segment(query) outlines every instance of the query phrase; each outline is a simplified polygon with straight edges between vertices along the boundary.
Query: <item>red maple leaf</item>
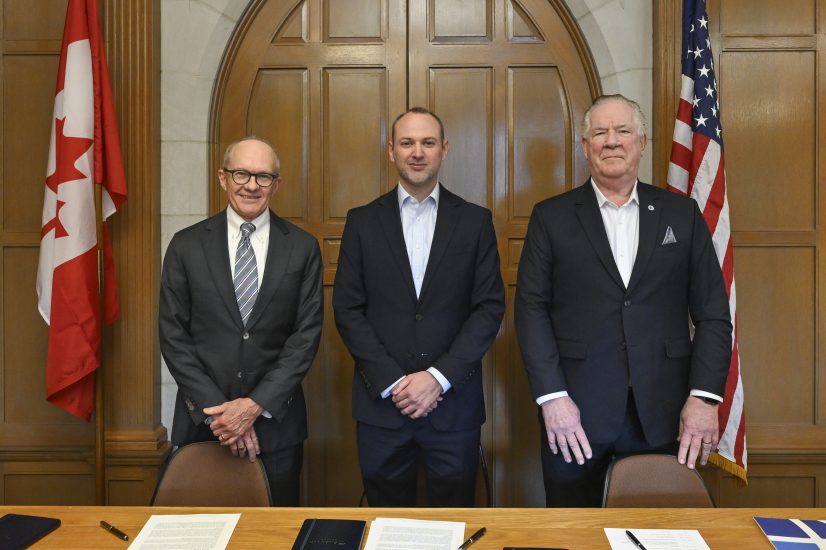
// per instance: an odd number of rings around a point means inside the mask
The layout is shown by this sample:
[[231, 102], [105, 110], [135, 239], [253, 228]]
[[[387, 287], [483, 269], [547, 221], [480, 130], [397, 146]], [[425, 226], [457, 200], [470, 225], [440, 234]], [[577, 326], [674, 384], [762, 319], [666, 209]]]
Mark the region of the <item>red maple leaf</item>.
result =
[[57, 194], [59, 185], [65, 182], [82, 179], [87, 176], [75, 168], [75, 163], [89, 148], [93, 144], [93, 139], [78, 137], [66, 136], [64, 132], [65, 119], [56, 119], [55, 154], [55, 172], [46, 178], [47, 187]]
[[53, 229], [55, 229], [55, 238], [65, 237], [69, 235], [65, 228], [61, 223], [59, 219], [59, 212], [66, 203], [63, 201], [57, 200], [55, 217], [44, 224], [41, 230], [41, 239]]

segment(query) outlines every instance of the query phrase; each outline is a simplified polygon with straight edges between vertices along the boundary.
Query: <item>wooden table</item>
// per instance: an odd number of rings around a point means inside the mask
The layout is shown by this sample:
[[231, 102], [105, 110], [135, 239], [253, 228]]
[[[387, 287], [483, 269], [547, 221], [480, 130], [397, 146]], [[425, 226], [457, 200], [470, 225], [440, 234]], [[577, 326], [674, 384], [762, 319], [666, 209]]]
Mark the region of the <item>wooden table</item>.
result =
[[60, 518], [63, 525], [38, 543], [34, 548], [89, 549], [126, 548], [128, 543], [119, 540], [99, 527], [100, 520], [105, 520], [128, 534], [133, 541], [151, 514], [224, 513], [241, 513], [241, 517], [230, 541], [229, 548], [238, 549], [261, 548], [290, 549], [304, 518], [344, 518], [369, 520], [379, 516], [466, 522], [465, 537], [484, 525], [488, 532], [480, 541], [472, 546], [472, 550], [500, 550], [505, 546], [561, 547], [573, 550], [610, 548], [603, 530], [604, 527], [698, 529], [712, 550], [724, 549], [769, 550], [773, 548], [753, 520], [753, 516], [819, 519], [826, 517], [826, 510], [816, 509], [563, 509], [516, 508], [460, 509], [294, 508], [205, 508], [28, 506], [0, 506], [0, 516], [7, 513], [39, 515]]

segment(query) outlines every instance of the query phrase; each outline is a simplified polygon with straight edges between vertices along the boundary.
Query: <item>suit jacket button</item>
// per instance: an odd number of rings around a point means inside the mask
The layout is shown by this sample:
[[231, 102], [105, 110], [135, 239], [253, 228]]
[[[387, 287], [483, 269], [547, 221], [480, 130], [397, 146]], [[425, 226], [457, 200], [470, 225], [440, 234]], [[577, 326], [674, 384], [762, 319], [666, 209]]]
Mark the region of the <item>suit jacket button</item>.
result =
[[627, 346], [626, 342], [624, 342], [620, 344], [620, 349], [622, 350], [626, 350]]
[[424, 320], [423, 319], [423, 315], [419, 314], [416, 314], [415, 316], [415, 320], [418, 321]]
[[627, 307], [631, 305], [631, 301], [629, 300], [625, 300], [623, 303], [624, 306]]
[[242, 372], [239, 371], [237, 374], [237, 378], [242, 378]]
[[250, 336], [248, 332], [244, 332], [242, 335], [242, 338], [245, 340], [249, 339]]

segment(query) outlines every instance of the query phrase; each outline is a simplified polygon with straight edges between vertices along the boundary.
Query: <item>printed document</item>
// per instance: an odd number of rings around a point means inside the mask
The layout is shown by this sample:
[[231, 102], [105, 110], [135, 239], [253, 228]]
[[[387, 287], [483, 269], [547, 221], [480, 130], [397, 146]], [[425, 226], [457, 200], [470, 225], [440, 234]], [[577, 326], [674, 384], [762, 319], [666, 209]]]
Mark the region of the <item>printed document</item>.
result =
[[241, 514], [189, 514], [187, 515], [152, 515], [129, 547], [130, 550], [156, 550], [165, 549], [188, 550], [221, 550], [225, 549], [236, 526]]
[[631, 531], [639, 540], [647, 550], [711, 550], [697, 530], [645, 529], [605, 528], [606, 535], [613, 550], [639, 550], [627, 535], [626, 530]]
[[465, 522], [434, 521], [379, 517], [372, 521], [364, 550], [456, 550], [464, 541]]

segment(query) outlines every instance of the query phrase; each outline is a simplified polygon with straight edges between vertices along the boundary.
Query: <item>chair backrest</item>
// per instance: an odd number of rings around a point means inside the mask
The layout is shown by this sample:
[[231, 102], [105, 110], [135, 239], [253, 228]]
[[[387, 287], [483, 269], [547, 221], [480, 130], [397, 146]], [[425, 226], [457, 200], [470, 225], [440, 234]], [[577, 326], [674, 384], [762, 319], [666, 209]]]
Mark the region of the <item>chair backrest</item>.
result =
[[171, 456], [156, 488], [152, 501], [152, 506], [191, 506], [240, 507], [271, 506], [271, 498], [268, 480], [261, 461], [251, 462], [245, 457], [241, 458], [233, 456], [229, 449], [214, 441], [194, 443], [178, 448]]
[[678, 463], [676, 456], [657, 454], [641, 454], [622, 458], [615, 461], [609, 468], [606, 479], [603, 503], [604, 507], [715, 507], [714, 503], [701, 476], [698, 472]]

